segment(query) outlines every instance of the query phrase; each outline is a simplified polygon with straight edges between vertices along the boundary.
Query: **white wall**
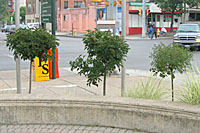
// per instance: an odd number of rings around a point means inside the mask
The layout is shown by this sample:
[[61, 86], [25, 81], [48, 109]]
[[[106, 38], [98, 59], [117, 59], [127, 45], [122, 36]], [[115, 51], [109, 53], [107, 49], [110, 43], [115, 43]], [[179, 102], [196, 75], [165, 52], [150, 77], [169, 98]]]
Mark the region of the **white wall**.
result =
[[142, 27], [142, 16], [140, 16], [137, 14], [129, 14], [129, 27]]

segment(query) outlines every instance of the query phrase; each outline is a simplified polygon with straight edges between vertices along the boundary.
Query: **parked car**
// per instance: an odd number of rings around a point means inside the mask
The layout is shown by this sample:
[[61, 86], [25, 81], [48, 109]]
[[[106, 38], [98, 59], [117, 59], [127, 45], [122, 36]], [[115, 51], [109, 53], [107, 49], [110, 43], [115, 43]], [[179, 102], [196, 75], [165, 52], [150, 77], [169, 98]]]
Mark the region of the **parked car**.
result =
[[6, 25], [1, 28], [1, 32], [6, 32], [6, 29], [7, 25]]
[[198, 24], [181, 24], [178, 28], [178, 29], [175, 35], [174, 36], [173, 42], [176, 43], [178, 43], [180, 47], [188, 47], [192, 49], [195, 49], [200, 50], [200, 28]]
[[14, 33], [15, 29], [16, 29], [15, 25], [9, 25], [8, 28], [7, 32], [10, 34]]
[[[16, 26], [12, 27], [9, 31], [10, 34], [12, 34], [16, 32], [16, 27], [14, 27]], [[23, 24], [20, 24], [20, 28], [25, 29], [29, 29], [27, 25]]]
[[12, 25], [6, 25], [1, 29], [3, 33], [4, 32], [9, 32], [10, 28], [11, 30]]
[[27, 26], [31, 29], [39, 28], [39, 23], [28, 23]]

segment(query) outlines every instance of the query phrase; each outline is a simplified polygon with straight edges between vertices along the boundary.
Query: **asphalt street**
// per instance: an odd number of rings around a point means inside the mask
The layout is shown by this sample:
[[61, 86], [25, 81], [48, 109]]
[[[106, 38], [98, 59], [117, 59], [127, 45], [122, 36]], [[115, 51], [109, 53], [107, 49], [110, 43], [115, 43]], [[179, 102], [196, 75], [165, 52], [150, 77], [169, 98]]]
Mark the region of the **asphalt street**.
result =
[[[150, 69], [150, 63], [151, 59], [149, 57], [152, 51], [153, 45], [161, 43], [168, 44], [172, 43], [172, 39], [165, 39], [163, 40], [127, 40], [128, 45], [129, 43], [130, 50], [128, 54], [127, 59], [125, 63], [125, 67], [128, 69], [146, 70]], [[81, 38], [60, 37], [56, 37], [59, 39], [60, 45], [58, 48], [59, 50], [59, 67], [62, 68], [66, 67], [66, 68], [70, 67], [68, 62], [73, 60], [81, 54], [85, 56], [86, 52], [84, 49], [84, 46]], [[4, 40], [6, 39], [6, 37], [5, 33], [0, 33], [0, 71], [9, 70], [15, 70], [16, 68], [16, 64], [11, 51], [9, 51]], [[193, 61], [192, 62], [193, 66], [198, 66], [199, 68], [200, 61], [199, 63], [200, 52], [198, 51], [194, 53]], [[29, 61], [21, 61], [21, 69], [28, 69], [29, 67]]]

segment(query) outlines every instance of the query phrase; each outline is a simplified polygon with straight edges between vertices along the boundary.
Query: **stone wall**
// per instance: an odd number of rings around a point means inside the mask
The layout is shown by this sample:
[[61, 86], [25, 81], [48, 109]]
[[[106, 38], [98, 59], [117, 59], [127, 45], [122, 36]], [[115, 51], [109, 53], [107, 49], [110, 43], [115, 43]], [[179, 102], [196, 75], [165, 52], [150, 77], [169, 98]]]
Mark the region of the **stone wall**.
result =
[[56, 95], [47, 96], [45, 95], [0, 95], [0, 124], [63, 124], [94, 125], [132, 129], [137, 128], [143, 131], [153, 132], [172, 133], [185, 133], [200, 132], [200, 105], [190, 105], [178, 103], [166, 102], [155, 101], [149, 100], [140, 100], [136, 99], [124, 98], [117, 97], [113, 98], [93, 96], [89, 97], [77, 97], [79, 98]]

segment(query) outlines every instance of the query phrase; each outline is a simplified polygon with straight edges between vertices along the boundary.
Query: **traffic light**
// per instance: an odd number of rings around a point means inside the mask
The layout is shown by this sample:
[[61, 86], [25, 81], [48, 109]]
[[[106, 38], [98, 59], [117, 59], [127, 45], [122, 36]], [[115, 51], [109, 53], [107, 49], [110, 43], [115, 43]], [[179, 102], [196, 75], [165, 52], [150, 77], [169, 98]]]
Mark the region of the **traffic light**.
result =
[[148, 16], [150, 11], [151, 10], [146, 10], [146, 16]]
[[113, 4], [114, 4], [115, 7], [118, 3], [116, 1], [115, 0]]
[[138, 12], [138, 15], [141, 16], [142, 16], [142, 10], [141, 8]]
[[98, 5], [104, 5], [109, 6], [109, 2], [98, 2]]
[[109, 2], [105, 2], [105, 5], [108, 6], [109, 6]]

